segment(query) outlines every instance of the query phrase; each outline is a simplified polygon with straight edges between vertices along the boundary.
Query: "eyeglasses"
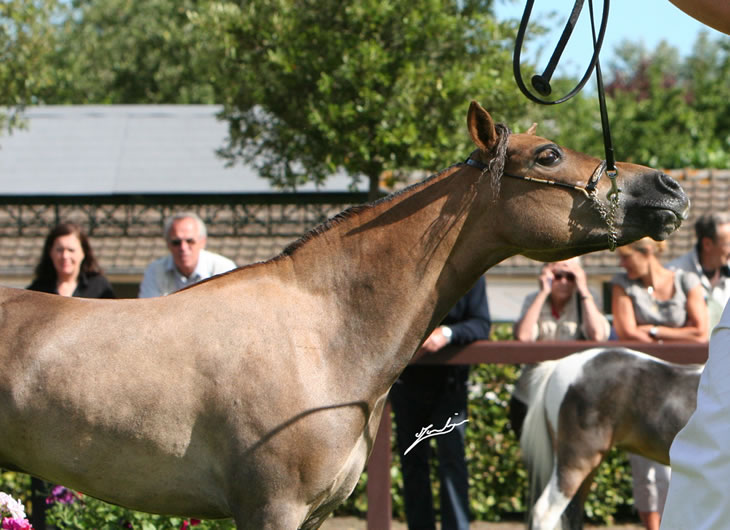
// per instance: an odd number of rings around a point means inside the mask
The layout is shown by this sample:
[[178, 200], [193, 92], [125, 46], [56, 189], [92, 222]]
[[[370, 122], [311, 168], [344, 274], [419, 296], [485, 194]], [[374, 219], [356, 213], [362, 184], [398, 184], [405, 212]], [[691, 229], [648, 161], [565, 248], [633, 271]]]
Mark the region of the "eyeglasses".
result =
[[570, 282], [574, 282], [575, 280], [575, 276], [573, 273], [569, 272], [565, 273], [561, 272], [554, 272], [553, 275], [554, 279], [559, 281], [565, 279]]
[[170, 240], [170, 242], [174, 247], [178, 247], [181, 246], [183, 241], [186, 242], [188, 246], [192, 246], [196, 243], [196, 239], [192, 238], [189, 238], [185, 239], [174, 239]]

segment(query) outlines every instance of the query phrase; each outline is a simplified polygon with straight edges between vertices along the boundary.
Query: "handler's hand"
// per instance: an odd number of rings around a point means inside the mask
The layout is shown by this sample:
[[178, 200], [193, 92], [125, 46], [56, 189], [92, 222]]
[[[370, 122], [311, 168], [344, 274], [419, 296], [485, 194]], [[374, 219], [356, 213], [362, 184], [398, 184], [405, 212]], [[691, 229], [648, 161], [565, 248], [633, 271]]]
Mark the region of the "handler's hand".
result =
[[441, 325], [440, 327], [435, 328], [430, 335], [423, 344], [422, 347], [426, 352], [432, 353], [436, 352], [448, 344], [449, 340], [443, 335]]

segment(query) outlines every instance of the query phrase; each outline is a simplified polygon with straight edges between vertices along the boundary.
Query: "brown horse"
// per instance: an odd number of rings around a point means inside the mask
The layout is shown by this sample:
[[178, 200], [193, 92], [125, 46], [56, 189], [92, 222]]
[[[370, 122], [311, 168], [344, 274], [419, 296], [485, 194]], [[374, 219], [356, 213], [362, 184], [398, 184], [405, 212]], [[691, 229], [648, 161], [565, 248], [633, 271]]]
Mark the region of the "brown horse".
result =
[[[347, 211], [319, 227], [269, 261], [244, 267], [164, 298], [108, 301], [74, 299], [12, 289], [0, 289], [0, 466], [23, 471], [133, 509], [201, 518], [233, 518], [239, 528], [268, 529], [316, 528], [354, 488], [371, 448], [388, 390], [430, 331], [487, 268], [516, 253], [552, 261], [608, 247], [609, 224], [621, 245], [647, 235], [665, 239], [687, 214], [688, 200], [676, 182], [660, 172], [633, 164], [619, 164], [620, 199], [613, 211], [605, 197], [610, 186], [599, 160], [561, 147], [533, 134], [511, 134], [475, 102], [468, 112], [468, 128], [477, 147], [467, 163], [458, 164], [385, 199]], [[561, 182], [552, 187], [526, 178]]]

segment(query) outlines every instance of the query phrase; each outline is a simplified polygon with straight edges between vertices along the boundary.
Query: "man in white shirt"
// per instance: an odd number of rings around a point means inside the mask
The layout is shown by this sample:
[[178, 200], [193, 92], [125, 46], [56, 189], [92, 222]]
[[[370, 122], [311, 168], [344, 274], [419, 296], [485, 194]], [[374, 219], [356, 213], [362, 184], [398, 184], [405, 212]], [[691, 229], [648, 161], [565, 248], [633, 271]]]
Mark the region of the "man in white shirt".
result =
[[688, 423], [677, 435], [670, 449], [670, 459], [672, 474], [665, 508], [661, 523], [661, 530], [711, 530], [727, 528], [730, 521], [730, 498], [728, 486], [730, 482], [730, 382], [730, 363], [727, 358], [730, 347], [730, 306], [726, 304], [730, 296], [730, 271], [727, 266], [730, 255], [730, 213], [704, 215], [696, 223], [697, 247], [687, 254], [672, 262], [670, 266], [698, 273], [704, 287], [710, 315], [711, 335], [708, 360], [700, 379], [696, 409]]
[[[730, 433], [730, 309], [726, 308], [712, 332], [709, 348], [709, 357], [700, 380], [696, 410], [685, 427], [679, 432], [670, 449], [670, 461], [673, 469], [666, 506], [661, 524], [661, 530], [713, 530], [727, 528], [730, 520]], [[730, 35], [730, 3], [713, 0], [670, 0], [673, 4], [697, 19], [714, 28]]]
[[728, 264], [730, 257], [730, 212], [725, 212], [702, 215], [695, 223], [696, 245], [690, 252], [670, 262], [667, 267], [696, 273], [699, 277], [703, 286], [709, 314], [709, 332], [717, 325], [727, 302], [730, 298], [730, 268]]
[[228, 258], [205, 250], [207, 239], [207, 231], [205, 225], [198, 215], [192, 212], [183, 212], [173, 216], [166, 220], [164, 228], [165, 237], [170, 254], [154, 261], [146, 268], [139, 292], [139, 298], [163, 296], [171, 293], [210, 277], [236, 268], [236, 264]]

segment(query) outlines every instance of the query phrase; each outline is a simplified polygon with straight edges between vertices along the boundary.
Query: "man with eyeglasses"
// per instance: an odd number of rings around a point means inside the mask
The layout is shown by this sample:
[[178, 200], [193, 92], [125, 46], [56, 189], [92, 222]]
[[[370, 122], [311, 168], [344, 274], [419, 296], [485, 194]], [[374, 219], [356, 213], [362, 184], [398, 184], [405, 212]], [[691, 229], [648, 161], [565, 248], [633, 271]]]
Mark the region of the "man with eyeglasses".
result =
[[696, 246], [686, 254], [668, 263], [668, 268], [683, 270], [696, 273], [699, 277], [703, 286], [709, 314], [709, 333], [716, 326], [719, 321], [726, 304], [730, 298], [730, 268], [728, 264], [730, 260], [730, 212], [719, 212], [702, 215], [695, 223]]
[[201, 218], [193, 212], [183, 212], [174, 215], [166, 220], [164, 227], [165, 238], [170, 254], [154, 261], [146, 268], [139, 292], [139, 298], [163, 296], [171, 293], [210, 277], [236, 268], [236, 264], [229, 259], [206, 250], [207, 230]]

